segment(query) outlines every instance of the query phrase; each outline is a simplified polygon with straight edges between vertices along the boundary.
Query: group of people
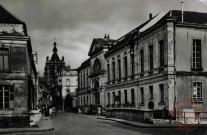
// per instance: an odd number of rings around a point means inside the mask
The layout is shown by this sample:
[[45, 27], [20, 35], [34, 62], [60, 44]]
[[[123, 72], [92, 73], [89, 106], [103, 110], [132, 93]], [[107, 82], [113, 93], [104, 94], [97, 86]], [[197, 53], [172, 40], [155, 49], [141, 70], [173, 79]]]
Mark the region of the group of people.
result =
[[[53, 111], [53, 108], [52, 107], [48, 107], [44, 109], [43, 107], [42, 111], [44, 114], [44, 115], [48, 121], [48, 118], [52, 115]], [[55, 115], [57, 115], [57, 113], [56, 109], [54, 109]]]

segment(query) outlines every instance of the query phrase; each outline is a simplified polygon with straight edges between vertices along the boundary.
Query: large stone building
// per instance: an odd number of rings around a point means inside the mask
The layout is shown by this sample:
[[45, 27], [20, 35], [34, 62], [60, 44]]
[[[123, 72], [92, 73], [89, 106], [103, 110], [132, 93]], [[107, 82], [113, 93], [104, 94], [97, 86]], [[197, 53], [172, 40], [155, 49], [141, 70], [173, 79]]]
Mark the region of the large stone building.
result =
[[[104, 89], [102, 94], [98, 95], [101, 98], [100, 103], [103, 108], [134, 108], [140, 110], [154, 109], [154, 117], [159, 118], [168, 116], [170, 111], [174, 111], [179, 108], [175, 107], [175, 103], [184, 99], [189, 100], [192, 104], [197, 103], [203, 108], [204, 113], [207, 109], [206, 99], [207, 69], [207, 65], [206, 54], [207, 50], [206, 46], [207, 22], [207, 14], [203, 13], [184, 11], [183, 16], [181, 11], [173, 10], [165, 14], [160, 13], [152, 18], [151, 14], [149, 20], [144, 23], [119, 39], [114, 43], [109, 46], [113, 46], [104, 53], [93, 53], [87, 61], [82, 64], [79, 71], [79, 102], [81, 106], [85, 105], [85, 98], [87, 97], [87, 93], [94, 93], [86, 90], [87, 86], [83, 82], [87, 76], [90, 77], [90, 82], [91, 90], [96, 89], [95, 80], [101, 80], [98, 76], [91, 71], [87, 74], [87, 70], [94, 70], [94, 64], [91, 59], [99, 59], [101, 60], [101, 69], [104, 68], [107, 74], [103, 74], [105, 78], [103, 79], [98, 88], [103, 87]], [[149, 101], [153, 101], [153, 106], [149, 106]], [[195, 112], [200, 110], [193, 109]], [[99, 58], [101, 54], [104, 57]]]
[[113, 44], [116, 41], [111, 39], [106, 34], [104, 38], [94, 38], [91, 45], [88, 55], [90, 56], [90, 59], [86, 60], [78, 69], [79, 85], [79, 89], [78, 93], [79, 93], [78, 97], [79, 101], [79, 106], [84, 106], [86, 110], [90, 110], [91, 105], [98, 105], [105, 106], [105, 93], [106, 73], [106, 62], [104, 56], [104, 55]]
[[58, 44], [55, 42], [52, 44], [54, 45], [53, 49], [53, 53], [50, 59], [49, 60], [49, 56], [46, 57], [46, 61], [44, 71], [44, 76], [45, 80], [44, 80], [48, 89], [51, 91], [52, 98], [53, 104], [53, 106], [56, 106], [58, 101], [56, 103], [56, 97], [58, 96], [58, 92], [57, 87], [55, 84], [55, 79], [56, 81], [57, 75], [58, 75], [62, 72], [60, 71], [65, 68], [65, 64], [64, 57], [61, 58], [63, 59], [60, 59], [57, 53], [58, 50], [56, 46]]
[[[18, 122], [24, 126], [29, 126], [29, 119], [28, 115], [23, 115], [28, 113], [28, 111], [36, 108], [36, 87], [37, 73], [34, 62], [31, 42], [27, 32], [26, 24], [7, 11], [1, 6], [0, 7], [0, 65], [0, 116], [1, 126], [5, 124], [8, 126], [14, 127], [18, 126]], [[7, 122], [1, 118], [5, 116], [9, 118]], [[17, 113], [20, 116], [17, 121]]]

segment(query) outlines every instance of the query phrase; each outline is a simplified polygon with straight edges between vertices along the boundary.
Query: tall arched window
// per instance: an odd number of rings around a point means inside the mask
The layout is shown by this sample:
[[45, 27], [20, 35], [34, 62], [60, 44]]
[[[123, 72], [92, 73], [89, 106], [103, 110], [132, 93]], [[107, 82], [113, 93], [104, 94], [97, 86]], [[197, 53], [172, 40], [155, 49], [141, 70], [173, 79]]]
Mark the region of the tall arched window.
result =
[[101, 63], [99, 59], [96, 59], [94, 63], [93, 70], [95, 72], [102, 70], [101, 69]]

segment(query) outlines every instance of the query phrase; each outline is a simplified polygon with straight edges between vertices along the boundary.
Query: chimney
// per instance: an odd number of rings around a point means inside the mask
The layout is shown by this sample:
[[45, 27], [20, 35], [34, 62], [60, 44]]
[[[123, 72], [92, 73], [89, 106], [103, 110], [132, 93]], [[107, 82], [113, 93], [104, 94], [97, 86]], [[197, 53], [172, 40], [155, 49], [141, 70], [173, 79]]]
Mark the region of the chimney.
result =
[[105, 40], [107, 38], [105, 33], [104, 38]]
[[181, 2], [181, 10], [182, 18], [182, 22], [184, 22], [184, 17], [183, 10], [183, 6], [184, 2]]
[[105, 40], [109, 40], [110, 39], [109, 34], [107, 35], [105, 34], [104, 38]]
[[62, 61], [64, 61], [64, 56], [62, 56]]
[[152, 13], [150, 13], [149, 16], [149, 20], [153, 19], [152, 18]]

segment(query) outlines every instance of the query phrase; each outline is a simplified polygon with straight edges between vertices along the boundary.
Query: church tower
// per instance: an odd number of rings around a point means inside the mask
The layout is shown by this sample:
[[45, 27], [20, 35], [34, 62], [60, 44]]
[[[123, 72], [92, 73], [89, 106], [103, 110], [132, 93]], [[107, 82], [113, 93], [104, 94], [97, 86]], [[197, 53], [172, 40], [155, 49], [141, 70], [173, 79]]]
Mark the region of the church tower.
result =
[[60, 61], [60, 59], [57, 52], [58, 51], [57, 46], [57, 44], [54, 40], [53, 47], [53, 53], [50, 59], [49, 60], [49, 56], [46, 57], [46, 61], [44, 71], [44, 79], [47, 86], [50, 90], [52, 95], [52, 98], [55, 99], [55, 98], [57, 95], [57, 93], [55, 89], [54, 91], [55, 85], [54, 87], [55, 83], [56, 76], [61, 74], [61, 70], [65, 68], [66, 66], [65, 67], [64, 55]]

